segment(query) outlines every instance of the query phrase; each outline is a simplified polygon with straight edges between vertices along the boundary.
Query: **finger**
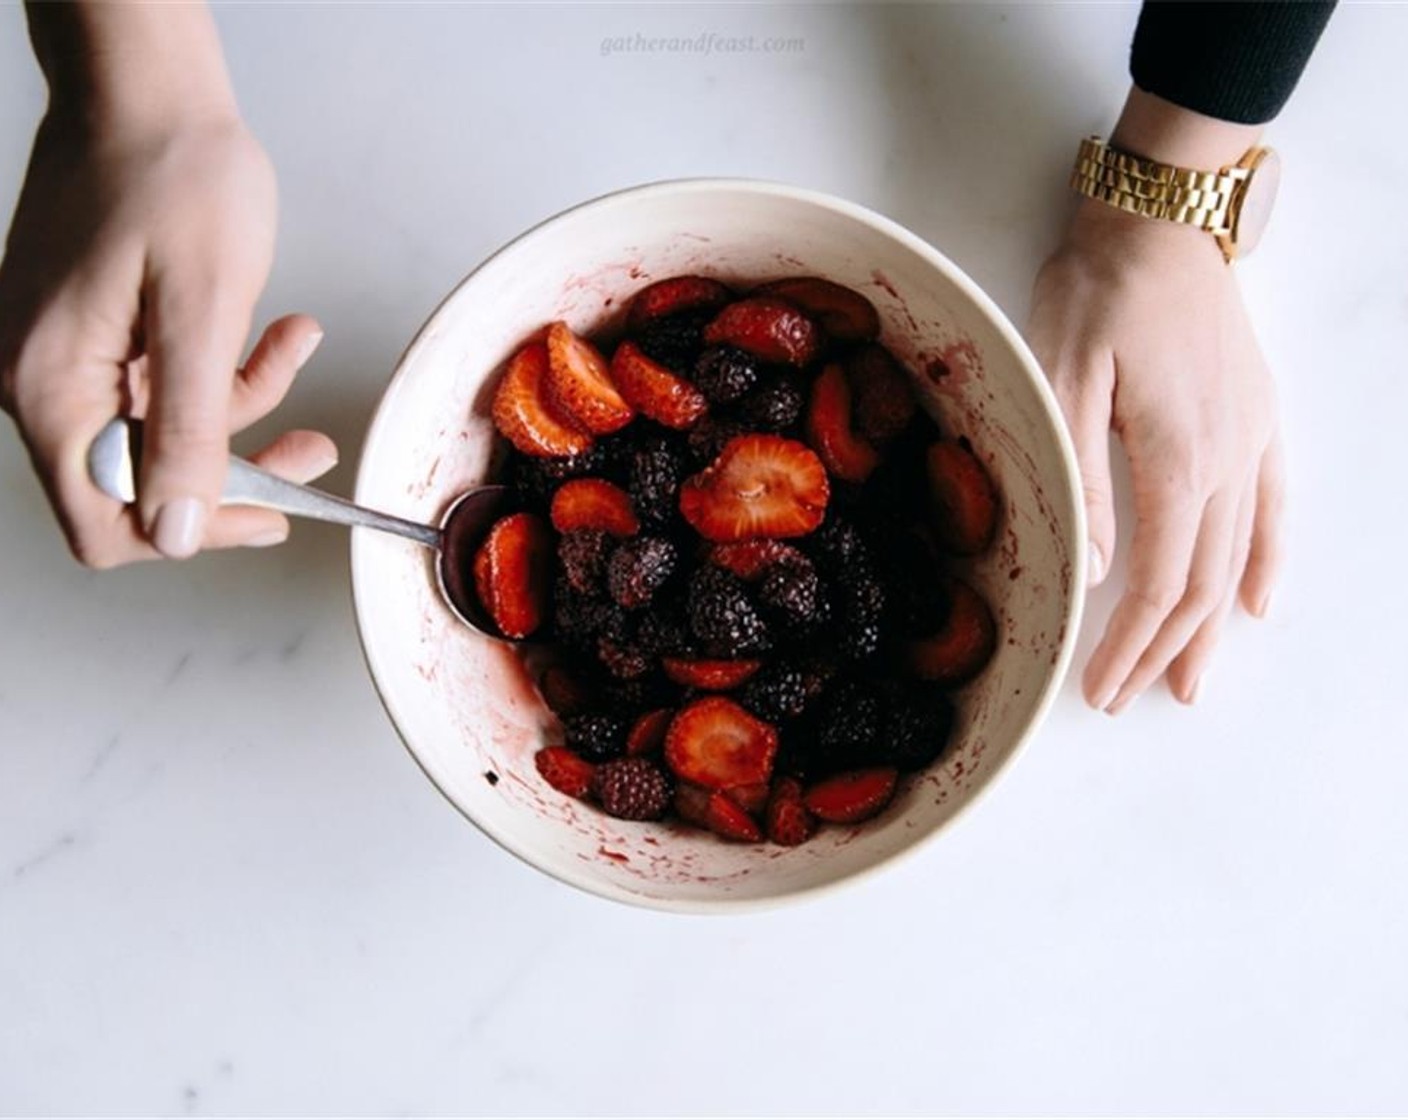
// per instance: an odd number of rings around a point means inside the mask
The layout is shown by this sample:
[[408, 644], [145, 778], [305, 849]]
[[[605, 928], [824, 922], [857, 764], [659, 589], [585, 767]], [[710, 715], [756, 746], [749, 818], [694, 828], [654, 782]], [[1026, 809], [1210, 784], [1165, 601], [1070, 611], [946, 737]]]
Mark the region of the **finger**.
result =
[[314, 480], [333, 468], [338, 463], [338, 452], [335, 444], [326, 434], [308, 430], [293, 430], [282, 435], [263, 449], [250, 456], [251, 461], [262, 468], [289, 480], [302, 484]]
[[1248, 559], [1240, 587], [1240, 597], [1244, 607], [1257, 618], [1265, 617], [1282, 558], [1281, 538], [1285, 496], [1285, 471], [1283, 446], [1279, 432], [1273, 438], [1262, 458], [1257, 481], [1255, 514], [1253, 519]]
[[1196, 701], [1200, 683], [1237, 596], [1237, 589], [1248, 560], [1255, 504], [1255, 483], [1246, 487], [1239, 503], [1233, 537], [1234, 545], [1228, 569], [1224, 593], [1218, 606], [1199, 627], [1182, 651], [1168, 667], [1168, 683], [1175, 696], [1186, 705]]
[[232, 432], [240, 431], [268, 414], [284, 399], [297, 373], [313, 354], [324, 335], [317, 321], [308, 315], [296, 314], [277, 319], [267, 327], [236, 376], [230, 406], [229, 426]]
[[[1136, 478], [1136, 493], [1143, 496], [1136, 504], [1136, 522], [1131, 550], [1127, 587], [1110, 618], [1101, 641], [1089, 660], [1084, 678], [1085, 697], [1094, 706], [1108, 711], [1119, 689], [1167, 617], [1182, 598], [1187, 585], [1190, 564], [1205, 504], [1188, 488], [1175, 485], [1155, 488], [1140, 487]], [[1132, 471], [1137, 467], [1132, 457]]]
[[1228, 586], [1230, 558], [1234, 551], [1238, 496], [1223, 492], [1213, 496], [1205, 507], [1183, 595], [1165, 619], [1117, 691], [1108, 709], [1111, 714], [1118, 714], [1159, 677], [1223, 600]]
[[141, 524], [158, 551], [170, 558], [187, 558], [199, 548], [222, 487], [228, 453], [228, 418], [234, 372], [249, 326], [252, 300], [222, 287], [218, 281], [172, 275], [149, 287], [146, 330], [151, 388], [138, 490]]

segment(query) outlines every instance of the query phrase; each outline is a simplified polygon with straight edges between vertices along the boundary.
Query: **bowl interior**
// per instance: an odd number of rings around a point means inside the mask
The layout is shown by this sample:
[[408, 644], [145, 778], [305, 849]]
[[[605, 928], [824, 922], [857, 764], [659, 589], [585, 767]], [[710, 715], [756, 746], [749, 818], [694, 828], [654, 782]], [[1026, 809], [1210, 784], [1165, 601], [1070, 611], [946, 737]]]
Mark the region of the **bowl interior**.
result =
[[1083, 586], [1080, 516], [1073, 457], [1040, 372], [1009, 324], [965, 276], [930, 247], [885, 219], [832, 198], [765, 184], [706, 180], [640, 188], [586, 204], [530, 231], [484, 264], [447, 299], [408, 350], [373, 420], [360, 467], [358, 501], [433, 523], [457, 492], [486, 478], [494, 445], [488, 407], [498, 371], [509, 354], [541, 324], [560, 317], [587, 334], [613, 325], [630, 294], [654, 279], [694, 271], [745, 284], [781, 275], [820, 274], [866, 294], [882, 313], [883, 341], [913, 370], [923, 400], [950, 433], [966, 435], [995, 476], [1005, 503], [997, 543], [966, 573], [991, 601], [1000, 627], [999, 652], [986, 672], [962, 693], [955, 743], [945, 762], [907, 782], [885, 815], [857, 829], [829, 828], [799, 849], [729, 845], [687, 827], [619, 822], [548, 789], [535, 772], [532, 754], [556, 728], [514, 652], [459, 627], [437, 596], [430, 553], [393, 537], [357, 529], [352, 542], [355, 607], [368, 662], [386, 707], [415, 758], [446, 796], [493, 839], [553, 876], [608, 897], [667, 908], [704, 909], [774, 900], [842, 880], [900, 853], [947, 824], [1009, 760], [1041, 718], [1069, 659]]

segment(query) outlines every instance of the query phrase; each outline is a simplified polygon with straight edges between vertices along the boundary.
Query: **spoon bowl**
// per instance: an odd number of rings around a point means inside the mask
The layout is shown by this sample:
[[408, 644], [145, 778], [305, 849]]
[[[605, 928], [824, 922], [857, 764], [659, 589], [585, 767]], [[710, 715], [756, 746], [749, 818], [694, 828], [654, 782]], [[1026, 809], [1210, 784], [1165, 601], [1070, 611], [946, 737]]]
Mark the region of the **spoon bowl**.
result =
[[[460, 622], [483, 635], [504, 642], [512, 641], [498, 630], [480, 602], [472, 580], [472, 559], [510, 493], [507, 487], [495, 485], [472, 487], [451, 500], [437, 527], [379, 512], [305, 485], [297, 484], [272, 474], [239, 457], [231, 456], [219, 504], [260, 506], [290, 515], [351, 526], [363, 526], [404, 537], [436, 551], [436, 582], [442, 596]], [[102, 492], [127, 505], [136, 501], [136, 467], [141, 458], [143, 426], [139, 420], [118, 417], [105, 425], [90, 445], [87, 460], [89, 477]]]

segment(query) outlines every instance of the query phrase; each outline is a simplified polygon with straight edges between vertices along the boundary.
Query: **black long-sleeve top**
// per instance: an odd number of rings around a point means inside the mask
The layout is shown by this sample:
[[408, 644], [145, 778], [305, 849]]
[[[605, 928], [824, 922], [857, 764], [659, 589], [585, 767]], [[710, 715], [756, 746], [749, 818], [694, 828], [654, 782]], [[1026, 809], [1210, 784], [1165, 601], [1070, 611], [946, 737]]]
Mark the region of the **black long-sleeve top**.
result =
[[1276, 116], [1291, 95], [1335, 6], [1334, 0], [1144, 0], [1131, 48], [1130, 74], [1138, 88], [1205, 115], [1242, 124], [1263, 124]]

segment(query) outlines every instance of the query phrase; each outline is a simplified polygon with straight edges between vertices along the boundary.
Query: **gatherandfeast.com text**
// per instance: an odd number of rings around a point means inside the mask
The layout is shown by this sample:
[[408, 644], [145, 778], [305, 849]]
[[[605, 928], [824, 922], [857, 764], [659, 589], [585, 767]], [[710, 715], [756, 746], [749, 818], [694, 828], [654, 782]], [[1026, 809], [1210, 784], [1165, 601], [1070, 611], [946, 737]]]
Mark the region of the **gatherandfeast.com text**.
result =
[[734, 36], [705, 31], [695, 36], [648, 36], [638, 32], [631, 35], [602, 38], [600, 45], [601, 57], [631, 54], [690, 54], [702, 56], [737, 54], [752, 54], [797, 55], [803, 53], [806, 45], [804, 37], [784, 37]]

